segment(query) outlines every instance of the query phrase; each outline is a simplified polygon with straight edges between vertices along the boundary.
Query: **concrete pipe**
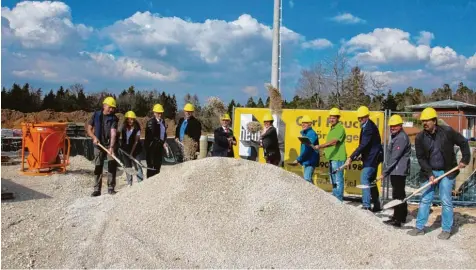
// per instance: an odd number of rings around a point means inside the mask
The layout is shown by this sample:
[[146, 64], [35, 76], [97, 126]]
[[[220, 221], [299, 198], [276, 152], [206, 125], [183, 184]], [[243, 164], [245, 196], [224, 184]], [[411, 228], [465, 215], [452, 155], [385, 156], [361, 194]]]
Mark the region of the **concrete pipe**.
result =
[[208, 136], [204, 135], [203, 134], [200, 138], [200, 146], [199, 159], [206, 158], [208, 150]]

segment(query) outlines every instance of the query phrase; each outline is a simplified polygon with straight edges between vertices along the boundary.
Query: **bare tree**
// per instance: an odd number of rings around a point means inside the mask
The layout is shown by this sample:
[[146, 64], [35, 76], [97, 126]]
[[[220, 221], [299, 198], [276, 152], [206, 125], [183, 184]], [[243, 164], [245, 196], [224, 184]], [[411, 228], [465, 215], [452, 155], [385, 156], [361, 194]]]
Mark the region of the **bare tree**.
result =
[[344, 54], [344, 52], [339, 51], [335, 56], [324, 61], [326, 66], [329, 71], [327, 75], [327, 80], [330, 85], [330, 94], [328, 98], [328, 103], [332, 103], [332, 105], [342, 108], [343, 103], [341, 98], [344, 91], [345, 78], [349, 75], [349, 65], [347, 59]]
[[301, 72], [301, 77], [298, 82], [298, 85], [296, 89], [296, 92], [298, 96], [309, 99], [312, 101], [311, 107], [320, 108], [323, 106], [323, 97], [326, 96], [329, 88], [327, 87], [326, 70], [320, 62], [319, 64], [315, 65], [309, 69], [303, 69]]

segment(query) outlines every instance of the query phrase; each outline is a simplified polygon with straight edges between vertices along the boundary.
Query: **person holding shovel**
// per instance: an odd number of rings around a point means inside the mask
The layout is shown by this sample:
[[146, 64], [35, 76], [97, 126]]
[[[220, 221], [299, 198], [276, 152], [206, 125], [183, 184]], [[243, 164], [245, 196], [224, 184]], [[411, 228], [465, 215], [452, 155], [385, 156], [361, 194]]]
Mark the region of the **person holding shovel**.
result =
[[[408, 232], [409, 235], [416, 236], [425, 234], [424, 227], [428, 220], [430, 208], [434, 196], [435, 188], [438, 187], [441, 203], [442, 201], [442, 231], [438, 236], [439, 239], [446, 240], [450, 238], [453, 224], [453, 214], [452, 191], [458, 171], [451, 173], [436, 183], [435, 178], [441, 176], [446, 172], [457, 166], [461, 169], [465, 167], [469, 164], [471, 158], [469, 145], [466, 139], [452, 128], [448, 126], [441, 126], [437, 124], [437, 113], [434, 109], [429, 107], [423, 110], [420, 116], [424, 130], [417, 135], [415, 141], [415, 148], [418, 161], [421, 168], [420, 173], [423, 179], [428, 179], [425, 183], [431, 182], [433, 184], [423, 191], [416, 220], [416, 227]], [[456, 155], [454, 149], [455, 144], [459, 147], [463, 157], [457, 165]]]
[[201, 129], [202, 129], [200, 121], [193, 116], [195, 109], [194, 105], [188, 102], [184, 107], [184, 117], [180, 118], [176, 128], [175, 136], [175, 140], [179, 143], [183, 143], [185, 135], [189, 136], [193, 140], [196, 145], [196, 152], [199, 152], [199, 142], [201, 134]]
[[271, 164], [278, 166], [281, 160], [281, 155], [280, 153], [278, 137], [276, 128], [273, 125], [274, 120], [271, 114], [266, 114], [263, 119], [264, 127], [261, 133], [260, 138], [260, 145], [263, 147], [266, 163]]
[[234, 156], [233, 146], [237, 144], [236, 139], [233, 134], [233, 130], [230, 127], [231, 118], [230, 118], [229, 114], [224, 114], [221, 118], [221, 122], [222, 126], [214, 130], [214, 142], [213, 147], [212, 156], [225, 157], [229, 157], [233, 158]]
[[300, 133], [302, 137], [306, 137], [310, 140], [310, 144], [301, 143], [300, 154], [297, 159], [289, 165], [294, 165], [301, 164], [304, 168], [304, 179], [310, 183], [314, 183], [313, 182], [312, 178], [316, 167], [319, 163], [319, 153], [312, 147], [318, 145], [318, 136], [316, 132], [312, 128], [313, 121], [311, 119], [308, 115], [304, 115], [301, 120], [301, 125], [302, 129]]
[[[124, 123], [119, 132], [120, 136], [120, 149], [129, 155], [139, 161], [139, 156], [142, 150], [142, 145], [140, 142], [141, 129], [139, 123], [136, 119], [136, 114], [132, 111], [128, 111], [125, 115]], [[141, 182], [143, 179], [143, 174], [142, 167], [138, 164], [125, 155], [121, 155], [123, 156], [123, 162], [126, 168], [131, 168], [133, 165], [137, 173], [137, 182]], [[128, 186], [132, 186], [133, 179], [132, 175], [127, 174], [127, 182]]]
[[164, 152], [168, 146], [167, 147], [166, 138], [167, 138], [166, 134], [167, 126], [163, 118], [164, 109], [161, 104], [155, 104], [153, 107], [153, 117], [146, 122], [145, 135], [144, 146], [146, 154], [147, 172], [147, 179], [159, 173], [162, 165], [163, 158]]
[[[389, 120], [388, 126], [389, 124], [391, 135], [391, 140], [388, 147], [387, 155], [388, 157], [385, 168], [382, 174], [376, 180], [381, 180], [385, 177], [391, 176], [390, 177], [392, 188], [392, 200], [402, 200], [406, 197], [405, 190], [405, 184], [406, 178], [409, 174], [410, 170], [410, 166], [411, 144], [408, 136], [403, 129], [403, 119], [398, 115], [393, 115]], [[401, 224], [406, 222], [406, 218], [408, 213], [407, 205], [406, 201], [394, 208], [394, 212], [392, 216], [389, 220], [384, 221], [385, 224], [391, 225], [397, 227], [401, 227]]]
[[[118, 122], [119, 120], [115, 114], [116, 102], [113, 97], [106, 97], [103, 102], [103, 108], [93, 113], [92, 118], [88, 121], [87, 130], [88, 137], [91, 137], [95, 146], [94, 151], [94, 162], [95, 166], [94, 173], [94, 178], [95, 182], [94, 186], [94, 190], [91, 196], [95, 197], [101, 195], [102, 177], [104, 162], [107, 158], [108, 162], [108, 178], [107, 182], [108, 188], [108, 194], [115, 194], [117, 164], [111, 155], [114, 155], [117, 145], [116, 145]], [[98, 146], [100, 144], [105, 147], [109, 153]]]
[[329, 162], [329, 167], [330, 177], [333, 188], [332, 192], [335, 197], [341, 201], [343, 201], [344, 187], [344, 174], [342, 169], [334, 173], [331, 173], [341, 167], [345, 162], [347, 157], [346, 152], [345, 145], [345, 141], [346, 135], [345, 130], [342, 124], [339, 120], [341, 115], [339, 108], [332, 108], [329, 112], [329, 116], [328, 120], [331, 125], [331, 128], [327, 136], [327, 140], [325, 144], [313, 146], [315, 150], [324, 149], [324, 153]]
[[[379, 212], [381, 209], [379, 198], [379, 192], [377, 187], [374, 182], [377, 176], [377, 169], [379, 165], [383, 160], [383, 151], [381, 139], [379, 131], [374, 122], [369, 118], [370, 112], [367, 106], [362, 106], [358, 108], [357, 113], [358, 120], [361, 125], [361, 130], [359, 138], [359, 145], [355, 151], [347, 159], [345, 165], [349, 166], [353, 160], [356, 160], [358, 156], [361, 156], [363, 167], [361, 174], [361, 184], [371, 186], [370, 189], [363, 189], [362, 194], [362, 202], [364, 210], [370, 210], [373, 212]], [[371, 208], [371, 200], [373, 203], [375, 207]]]

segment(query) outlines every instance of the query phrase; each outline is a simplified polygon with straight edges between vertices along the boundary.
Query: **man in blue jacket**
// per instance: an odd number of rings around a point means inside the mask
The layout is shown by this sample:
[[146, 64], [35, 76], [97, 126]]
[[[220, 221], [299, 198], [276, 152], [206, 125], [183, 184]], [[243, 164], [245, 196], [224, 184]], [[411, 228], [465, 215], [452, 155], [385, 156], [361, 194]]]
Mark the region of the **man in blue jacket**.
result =
[[312, 147], [318, 145], [318, 137], [316, 132], [312, 128], [312, 122], [313, 122], [309, 116], [305, 115], [301, 121], [302, 130], [301, 131], [301, 136], [304, 136], [310, 139], [311, 145], [301, 144], [300, 155], [292, 164], [301, 164], [304, 168], [304, 179], [309, 182], [313, 184], [312, 178], [315, 168], [319, 163], [319, 152]]
[[[377, 175], [377, 169], [379, 165], [383, 160], [383, 149], [380, 135], [377, 127], [373, 121], [369, 119], [370, 110], [365, 106], [360, 106], [357, 111], [357, 115], [358, 119], [361, 124], [361, 129], [359, 141], [359, 145], [357, 148], [347, 160], [346, 165], [350, 165], [353, 160], [360, 156], [363, 163], [363, 169], [361, 173], [361, 184], [373, 186], [369, 189], [363, 189], [362, 194], [362, 199], [363, 209], [375, 212], [381, 211], [378, 188], [376, 187], [375, 182]], [[373, 209], [371, 209], [371, 200], [374, 205]]]

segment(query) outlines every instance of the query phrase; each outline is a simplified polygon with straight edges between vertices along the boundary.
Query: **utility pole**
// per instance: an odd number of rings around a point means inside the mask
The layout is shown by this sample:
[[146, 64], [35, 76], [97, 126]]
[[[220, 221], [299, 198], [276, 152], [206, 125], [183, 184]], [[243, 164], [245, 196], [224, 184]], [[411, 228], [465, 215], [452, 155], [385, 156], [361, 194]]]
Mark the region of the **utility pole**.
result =
[[272, 64], [271, 81], [271, 85], [281, 91], [280, 86], [281, 80], [280, 82], [281, 64], [281, 48], [280, 31], [282, 16], [282, 0], [274, 0], [274, 9], [273, 30], [273, 34], [272, 57]]

